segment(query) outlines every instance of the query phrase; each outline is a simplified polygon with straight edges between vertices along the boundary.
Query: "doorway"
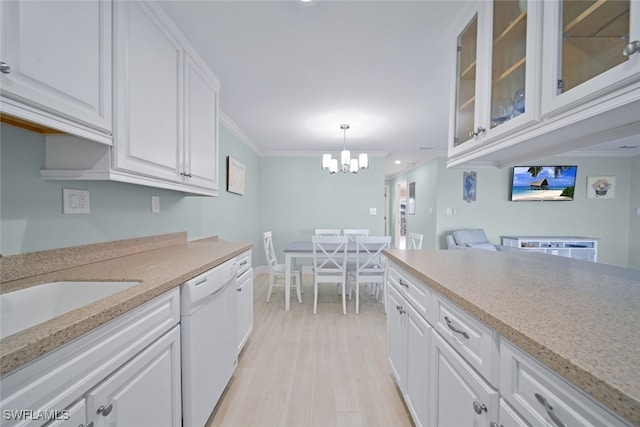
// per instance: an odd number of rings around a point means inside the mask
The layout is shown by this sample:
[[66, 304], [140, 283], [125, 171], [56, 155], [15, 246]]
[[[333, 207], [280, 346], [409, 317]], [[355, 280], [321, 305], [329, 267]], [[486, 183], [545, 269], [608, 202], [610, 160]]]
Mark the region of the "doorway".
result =
[[407, 204], [407, 184], [406, 180], [397, 182], [395, 186], [394, 211], [395, 215], [394, 246], [400, 249], [406, 249], [406, 218], [407, 210], [406, 212]]

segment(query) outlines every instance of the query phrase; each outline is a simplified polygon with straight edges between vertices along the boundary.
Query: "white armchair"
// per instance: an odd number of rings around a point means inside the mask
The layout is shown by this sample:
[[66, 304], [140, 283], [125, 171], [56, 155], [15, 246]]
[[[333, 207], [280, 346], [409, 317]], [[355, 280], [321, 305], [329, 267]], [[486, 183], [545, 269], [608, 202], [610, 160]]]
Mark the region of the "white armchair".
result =
[[504, 246], [494, 244], [489, 241], [483, 229], [462, 229], [460, 230], [453, 231], [453, 233], [446, 236], [447, 248], [456, 250], [463, 249], [465, 250], [470, 249], [476, 249], [494, 251], [510, 250], [511, 249]]

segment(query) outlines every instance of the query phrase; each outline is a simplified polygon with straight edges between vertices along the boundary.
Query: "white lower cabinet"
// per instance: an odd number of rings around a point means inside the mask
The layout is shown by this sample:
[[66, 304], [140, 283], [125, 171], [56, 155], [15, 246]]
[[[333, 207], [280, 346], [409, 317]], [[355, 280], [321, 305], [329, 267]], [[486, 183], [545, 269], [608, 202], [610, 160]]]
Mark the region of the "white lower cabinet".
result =
[[[631, 427], [628, 423], [583, 392], [509, 342], [476, 318], [413, 277], [409, 286], [403, 285], [399, 279], [413, 276], [391, 262], [387, 289], [388, 293], [387, 324], [389, 365], [416, 426], [443, 427], [605, 427]], [[420, 290], [424, 303], [416, 303], [416, 299], [408, 297], [412, 287]]]
[[497, 422], [499, 411], [499, 393], [472, 368], [438, 333], [434, 332], [432, 349], [433, 353], [431, 358], [432, 366], [431, 396], [430, 403], [430, 421], [428, 425], [443, 427], [452, 427], [465, 426], [472, 427], [489, 426], [491, 422]]
[[528, 423], [509, 406], [503, 398], [500, 399], [499, 418], [499, 424], [495, 423], [490, 425], [490, 427], [530, 427], [530, 424]]
[[53, 425], [75, 427], [81, 425], [108, 426], [181, 426], [180, 313], [179, 289], [175, 288], [97, 328], [73, 341], [0, 379], [0, 409], [3, 415], [2, 426], [41, 426], [44, 421], [53, 421]]
[[501, 380], [500, 389], [504, 398], [534, 426], [538, 427], [555, 426], [570, 426], [593, 427], [603, 426], [612, 427], [622, 427], [627, 425], [592, 399], [558, 376], [503, 339], [501, 343]]
[[388, 300], [390, 305], [388, 309], [389, 341], [389, 363], [416, 426], [429, 426], [427, 418], [428, 414], [429, 354], [432, 328], [402, 296], [394, 287], [390, 286], [388, 290]]
[[238, 354], [240, 353], [247, 341], [253, 329], [253, 269], [251, 268], [238, 277], [236, 286], [237, 296], [237, 317], [238, 347]]
[[87, 394], [86, 399], [87, 419], [94, 422], [94, 427], [109, 426], [181, 426], [181, 421], [180, 336], [180, 328], [177, 324], [175, 327]]

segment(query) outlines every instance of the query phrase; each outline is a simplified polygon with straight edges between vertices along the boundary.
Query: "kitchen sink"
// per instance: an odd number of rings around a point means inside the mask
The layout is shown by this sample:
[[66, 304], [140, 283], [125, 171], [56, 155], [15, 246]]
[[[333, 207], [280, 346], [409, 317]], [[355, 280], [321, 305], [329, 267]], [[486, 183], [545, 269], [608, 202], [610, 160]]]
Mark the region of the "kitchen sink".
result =
[[109, 296], [138, 284], [140, 282], [110, 282], [76, 281], [60, 281], [47, 283], [0, 295], [0, 339], [24, 330], [30, 327], [55, 318], [76, 309]]

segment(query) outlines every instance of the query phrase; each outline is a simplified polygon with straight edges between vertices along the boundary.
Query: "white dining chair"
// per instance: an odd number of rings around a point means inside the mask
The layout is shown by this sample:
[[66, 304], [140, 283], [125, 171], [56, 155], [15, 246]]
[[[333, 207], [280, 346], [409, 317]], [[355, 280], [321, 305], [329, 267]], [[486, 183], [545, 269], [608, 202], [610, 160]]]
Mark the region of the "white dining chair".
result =
[[315, 236], [333, 236], [333, 237], [342, 235], [341, 234], [341, 230], [339, 229], [321, 229], [317, 228], [316, 230], [315, 228]]
[[317, 314], [318, 292], [318, 285], [321, 283], [338, 283], [341, 287], [343, 314], [346, 315], [346, 274], [347, 252], [347, 244], [348, 240], [346, 236], [312, 236], [313, 250], [314, 291], [314, 314]]
[[349, 240], [350, 241], [355, 242], [356, 237], [359, 236], [369, 236], [369, 229], [343, 229], [343, 235], [347, 236]]
[[359, 314], [359, 293], [361, 284], [369, 284], [375, 287], [376, 300], [381, 292], [383, 296], [383, 301], [386, 311], [386, 294], [385, 289], [387, 277], [387, 259], [383, 252], [386, 249], [390, 247], [391, 240], [391, 236], [375, 236], [371, 237], [365, 236], [360, 236], [356, 238], [356, 266], [355, 274], [351, 273], [355, 278], [356, 314]]
[[[263, 232], [263, 239], [265, 255], [269, 269], [269, 285], [266, 302], [269, 302], [273, 291], [273, 286], [285, 286], [285, 265], [278, 263], [274, 249], [272, 239], [272, 231]], [[291, 280], [295, 280], [295, 284], [298, 302], [302, 303], [301, 290], [302, 279], [301, 270], [291, 270]], [[277, 283], [278, 279], [282, 279], [282, 283]]]
[[419, 233], [413, 232], [408, 232], [407, 235], [407, 249], [422, 249], [422, 247], [423, 235]]

